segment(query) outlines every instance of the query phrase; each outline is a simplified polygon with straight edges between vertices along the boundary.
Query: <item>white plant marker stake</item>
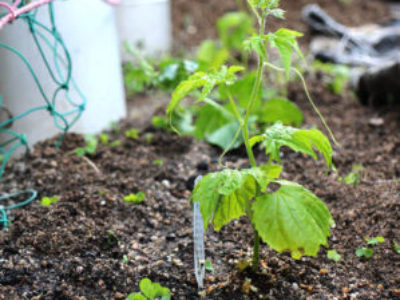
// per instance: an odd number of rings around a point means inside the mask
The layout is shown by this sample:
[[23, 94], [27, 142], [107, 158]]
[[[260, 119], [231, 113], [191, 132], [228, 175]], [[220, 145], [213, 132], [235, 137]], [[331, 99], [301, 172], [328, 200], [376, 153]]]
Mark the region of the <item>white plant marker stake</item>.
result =
[[[195, 275], [197, 283], [199, 288], [203, 288], [203, 282], [205, 274], [205, 261], [204, 238], [204, 225], [202, 215], [200, 209], [200, 203], [195, 201], [193, 208], [193, 228], [194, 250], [194, 257]], [[202, 178], [202, 176], [198, 176], [195, 181], [195, 187]]]

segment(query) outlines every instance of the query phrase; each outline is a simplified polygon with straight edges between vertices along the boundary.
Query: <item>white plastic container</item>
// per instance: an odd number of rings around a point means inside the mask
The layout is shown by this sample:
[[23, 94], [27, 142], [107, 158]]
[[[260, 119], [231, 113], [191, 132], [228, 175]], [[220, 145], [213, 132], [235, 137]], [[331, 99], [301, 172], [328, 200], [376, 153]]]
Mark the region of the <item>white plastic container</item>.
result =
[[170, 4], [170, 0], [122, 0], [120, 4], [116, 6], [117, 21], [122, 57], [125, 62], [130, 59], [125, 50], [124, 43], [127, 42], [133, 45], [141, 44], [147, 55], [155, 56], [168, 51], [171, 46], [172, 40]]
[[[126, 116], [126, 109], [117, 32], [113, 8], [99, 0], [54, 1], [56, 25], [68, 49], [72, 59], [72, 73], [75, 81], [87, 99], [86, 108], [81, 118], [70, 131], [82, 133], [97, 133], [109, 126], [112, 121], [116, 121]], [[3, 97], [4, 106], [15, 116], [35, 107], [46, 105], [27, 68], [18, 56], [0, 47], [0, 93]], [[20, 19], [0, 30], [0, 41], [17, 49], [26, 57], [32, 66], [47, 95], [51, 96], [57, 87], [51, 79], [27, 26], [25, 22]], [[10, 129], [19, 133], [25, 133], [30, 146], [36, 142], [50, 137], [61, 132], [54, 124], [54, 120], [46, 110], [41, 110], [32, 113], [14, 123]], [[49, 24], [48, 8], [44, 7], [39, 8], [37, 19], [45, 24]], [[63, 100], [64, 95], [60, 95], [57, 101], [57, 110], [64, 113], [72, 108]], [[82, 100], [72, 91], [71, 96], [77, 103]], [[52, 56], [47, 47], [45, 52], [51, 61]], [[0, 142], [8, 138], [0, 135]]]

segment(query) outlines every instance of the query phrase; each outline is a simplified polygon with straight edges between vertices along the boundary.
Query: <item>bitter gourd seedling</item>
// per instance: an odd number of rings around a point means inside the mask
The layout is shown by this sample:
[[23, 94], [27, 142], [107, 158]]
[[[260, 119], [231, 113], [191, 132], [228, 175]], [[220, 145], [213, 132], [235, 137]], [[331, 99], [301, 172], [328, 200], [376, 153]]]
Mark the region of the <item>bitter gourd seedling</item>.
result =
[[[283, 11], [278, 8], [279, 0], [247, 0], [259, 24], [259, 32], [246, 41], [247, 48], [254, 51], [258, 58], [258, 67], [246, 111], [240, 110], [230, 89], [237, 80], [237, 75], [244, 70], [241, 66], [222, 66], [218, 71], [198, 72], [179, 84], [173, 93], [167, 112], [170, 116], [182, 100], [192, 91], [200, 90], [196, 102], [202, 102], [215, 107], [222, 107], [209, 97], [214, 87], [223, 86], [229, 98], [230, 112], [235, 118], [230, 126], [235, 126], [236, 134], [228, 137], [221, 135], [220, 138], [229, 139], [230, 145], [235, 144], [241, 135], [246, 148], [251, 167], [247, 169], [227, 169], [204, 176], [194, 189], [192, 195], [192, 202], [199, 203], [205, 229], [211, 223], [217, 231], [233, 220], [246, 215], [250, 220], [254, 230], [254, 241], [252, 266], [255, 271], [258, 267], [260, 238], [273, 249], [279, 252], [289, 251], [294, 259], [298, 259], [304, 255], [316, 256], [321, 245], [327, 246], [327, 239], [330, 234], [330, 227], [335, 223], [327, 207], [318, 197], [297, 183], [279, 179], [282, 169], [279, 156], [281, 147], [285, 146], [317, 159], [317, 151], [321, 153], [325, 159], [328, 168], [333, 168], [332, 157], [333, 150], [328, 139], [318, 129], [298, 129], [278, 123], [268, 129], [262, 134], [250, 137], [249, 128], [252, 112], [262, 81], [265, 66], [281, 69], [268, 62], [267, 48], [276, 48], [280, 55], [285, 75], [289, 78], [292, 61], [292, 53], [296, 52], [302, 56], [296, 40], [302, 34], [288, 29], [280, 29], [274, 33], [264, 34], [267, 16], [283, 17]], [[258, 167], [252, 149], [256, 143], [261, 143], [270, 159], [267, 164]], [[272, 183], [278, 184], [280, 188], [272, 192], [267, 187]], [[227, 109], [221, 109], [221, 115]]]

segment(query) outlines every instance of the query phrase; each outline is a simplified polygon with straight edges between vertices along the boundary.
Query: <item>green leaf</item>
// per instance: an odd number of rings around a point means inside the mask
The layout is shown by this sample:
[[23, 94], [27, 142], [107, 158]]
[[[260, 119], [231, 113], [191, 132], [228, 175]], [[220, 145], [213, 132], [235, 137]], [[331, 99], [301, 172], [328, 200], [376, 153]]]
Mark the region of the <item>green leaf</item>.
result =
[[210, 260], [206, 260], [205, 263], [205, 270], [207, 270], [209, 272], [214, 273], [214, 268], [211, 261]]
[[54, 197], [43, 197], [41, 200], [41, 205], [47, 207], [48, 207], [53, 204], [58, 202], [59, 200], [60, 199], [56, 196], [52, 196]]
[[[198, 112], [194, 127], [194, 135], [197, 139], [204, 140], [211, 144], [216, 145], [225, 150], [231, 143], [240, 126], [240, 125], [235, 116], [231, 111], [229, 111], [227, 106], [223, 106], [209, 99], [204, 100], [207, 104], [201, 107]], [[243, 138], [240, 133], [235, 143], [231, 145], [231, 149], [239, 147], [243, 142]], [[249, 121], [249, 128], [254, 128], [255, 118], [252, 116]]]
[[298, 259], [303, 255], [312, 256], [316, 256], [321, 245], [328, 246], [327, 238], [330, 234], [330, 228], [334, 223], [331, 215], [327, 207], [319, 198], [303, 187], [296, 183], [285, 181], [275, 181], [280, 184], [280, 188], [275, 192], [271, 194], [268, 193], [261, 196], [257, 197], [252, 207], [254, 215], [252, 221], [261, 238], [273, 249], [279, 252], [290, 251], [293, 258]]
[[146, 196], [144, 192], [141, 191], [137, 193], [138, 194], [132, 193], [124, 197], [123, 199], [125, 202], [138, 204], [139, 203], [143, 202], [146, 198]]
[[250, 51], [252, 51], [251, 50], [255, 52], [261, 57], [265, 60], [267, 60], [266, 48], [265, 41], [265, 37], [263, 36], [258, 35], [254, 35], [248, 39], [243, 43], [244, 47], [245, 50]]
[[215, 86], [223, 83], [229, 85], [233, 84], [236, 80], [236, 74], [244, 69], [240, 66], [232, 66], [230, 67], [222, 66], [218, 72], [214, 71], [207, 73], [202, 72], [198, 72], [189, 77], [189, 79], [184, 81], [180, 83], [173, 93], [170, 103], [167, 109], [167, 114], [171, 113], [178, 104], [191, 92], [202, 87], [201, 95], [198, 97], [197, 101], [202, 101], [206, 99], [211, 92]]
[[126, 130], [125, 132], [125, 136], [130, 139], [134, 139], [134, 140], [139, 138], [139, 129], [129, 129], [131, 130]]
[[191, 92], [203, 86], [207, 83], [208, 79], [205, 73], [203, 72], [197, 72], [189, 77], [187, 80], [181, 82], [177, 87], [172, 94], [171, 100], [168, 107], [167, 108], [167, 114], [171, 113], [174, 109], [179, 103], [181, 101]]
[[327, 254], [328, 259], [332, 260], [336, 262], [339, 262], [341, 258], [341, 255], [335, 250], [329, 250], [328, 249]]
[[303, 121], [303, 115], [297, 105], [288, 100], [284, 98], [272, 98], [265, 102], [262, 108], [262, 112], [260, 117], [260, 121], [271, 124], [279, 121], [286, 125], [299, 126]]
[[372, 257], [374, 253], [374, 250], [371, 248], [361, 247], [363, 248], [358, 248], [356, 251], [356, 256], [362, 258], [360, 257], [364, 257], [368, 259]]
[[157, 160], [153, 160], [153, 165], [159, 166], [163, 166], [164, 165], [164, 161], [161, 159], [155, 159]]
[[[256, 72], [251, 72], [239, 79], [233, 84], [228, 87], [224, 85], [220, 85], [219, 90], [219, 94], [220, 98], [224, 100], [228, 99], [228, 93], [227, 88], [235, 98], [241, 108], [247, 108], [250, 97], [256, 78]], [[257, 93], [255, 101], [254, 107], [261, 107], [262, 92], [261, 87]]]
[[79, 147], [75, 149], [75, 155], [80, 156], [78, 157], [83, 157], [86, 153], [85, 149], [83, 147]]
[[140, 289], [144, 296], [145, 296], [148, 298], [153, 299], [155, 296], [155, 292], [153, 286], [153, 284], [151, 280], [147, 278], [143, 278], [140, 282], [139, 285]]
[[278, 7], [279, 5], [279, 0], [249, 0], [250, 5], [254, 7], [255, 8], [259, 8], [265, 10], [270, 10]]
[[395, 242], [393, 242], [393, 246], [394, 250], [397, 254], [400, 254], [400, 244], [398, 244]]
[[169, 300], [170, 298], [170, 291], [167, 287], [163, 287], [158, 283], [153, 283], [150, 279], [146, 278], [145, 278], [140, 281], [139, 286], [142, 293], [149, 299], [156, 299], [157, 297], [161, 297], [161, 299]]
[[285, 69], [286, 77], [289, 78], [289, 74], [292, 62], [292, 55], [294, 51], [298, 53], [303, 59], [303, 55], [295, 38], [303, 36], [303, 34], [289, 29], [281, 28], [274, 33], [270, 33], [263, 38], [268, 41], [271, 47], [277, 49], [280, 55], [284, 69]]
[[111, 144], [110, 142], [110, 147], [119, 147], [121, 145], [121, 141], [120, 140], [117, 140], [113, 141]]
[[367, 237], [364, 238], [368, 245], [376, 246], [377, 245], [380, 243], [383, 243], [385, 241], [384, 237], [380, 236], [376, 236], [378, 237], [367, 238]]
[[218, 70], [222, 65], [226, 63], [229, 58], [229, 51], [225, 48], [218, 45], [212, 40], [204, 40], [200, 46], [197, 52], [197, 60], [199, 63], [199, 70], [202, 71]]
[[221, 227], [227, 224], [232, 220], [240, 217], [245, 214], [245, 209], [246, 203], [252, 199], [255, 195], [257, 190], [257, 185], [264, 190], [269, 182], [268, 176], [277, 174], [276, 167], [267, 168], [267, 167], [240, 170], [242, 171], [226, 169], [220, 172], [207, 174], [196, 186], [192, 194], [192, 202], [200, 202], [200, 210], [203, 217], [205, 230], [211, 221], [216, 231], [220, 231]]
[[277, 8], [270, 10], [270, 14], [275, 17], [279, 19], [284, 19], [284, 15], [285, 11], [281, 9]]
[[131, 293], [131, 295], [130, 293], [126, 299], [127, 300], [147, 300], [147, 298], [141, 294], [139, 293]]
[[223, 45], [228, 49], [237, 50], [241, 50], [242, 48], [243, 41], [254, 31], [253, 26], [253, 18], [245, 12], [230, 12], [221, 17], [217, 22], [217, 26], [219, 37]]
[[282, 125], [280, 122], [267, 129], [263, 135], [257, 136], [250, 139], [250, 143], [252, 146], [256, 143], [262, 142], [262, 147], [264, 147], [266, 153], [272, 156], [275, 161], [280, 161], [279, 153], [282, 146], [286, 146], [297, 152], [300, 152], [309, 155], [315, 159], [319, 158], [318, 157], [315, 149], [324, 155], [328, 168], [333, 168], [332, 158], [333, 150], [327, 137], [323, 135], [323, 133], [316, 129], [304, 130]]
[[109, 135], [104, 133], [103, 133], [99, 135], [100, 140], [103, 145], [108, 145], [109, 141]]
[[[234, 138], [236, 133], [240, 126], [240, 125], [238, 121], [233, 121], [233, 122], [225, 124], [225, 125], [210, 133], [205, 135], [205, 140], [209, 143], [213, 145], [219, 146], [220, 148], [225, 150], [231, 143], [231, 142]], [[231, 149], [234, 149], [238, 147], [243, 143], [243, 139], [241, 135], [240, 135], [236, 141], [232, 144]]]

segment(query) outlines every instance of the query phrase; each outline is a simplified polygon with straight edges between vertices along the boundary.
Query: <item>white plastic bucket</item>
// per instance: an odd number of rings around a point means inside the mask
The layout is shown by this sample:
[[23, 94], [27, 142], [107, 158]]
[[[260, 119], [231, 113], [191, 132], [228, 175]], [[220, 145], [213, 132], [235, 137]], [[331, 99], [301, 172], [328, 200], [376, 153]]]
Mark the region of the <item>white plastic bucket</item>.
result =
[[133, 45], [140, 43], [147, 54], [154, 56], [158, 55], [169, 50], [171, 46], [172, 40], [170, 4], [170, 0], [122, 0], [120, 4], [116, 7], [117, 19], [122, 57], [124, 61], [129, 60], [129, 56], [126, 55], [126, 51], [123, 45], [126, 41]]
[[[109, 126], [112, 121], [116, 121], [126, 115], [126, 110], [119, 50], [118, 45], [118, 38], [113, 8], [99, 0], [54, 1], [56, 25], [70, 53], [72, 60], [72, 74], [77, 84], [87, 99], [86, 109], [80, 119], [70, 131], [85, 133], [97, 133]], [[18, 56], [0, 47], [0, 93], [3, 97], [3, 105], [15, 116], [35, 107], [46, 105], [26, 66]], [[17, 20], [12, 24], [6, 25], [4, 29], [0, 31], [0, 41], [17, 49], [26, 57], [32, 66], [47, 95], [51, 96], [57, 86], [53, 83], [26, 24], [23, 20]], [[54, 126], [54, 121], [47, 110], [41, 110], [32, 113], [14, 123], [10, 129], [17, 132], [26, 134], [29, 145], [62, 132]], [[45, 24], [49, 24], [48, 7], [40, 7], [36, 18]], [[64, 113], [71, 109], [65, 100], [57, 100], [57, 109]], [[75, 93], [70, 94], [78, 102], [82, 100]], [[0, 142], [10, 137], [2, 136]], [[52, 57], [47, 49], [45, 54]]]

